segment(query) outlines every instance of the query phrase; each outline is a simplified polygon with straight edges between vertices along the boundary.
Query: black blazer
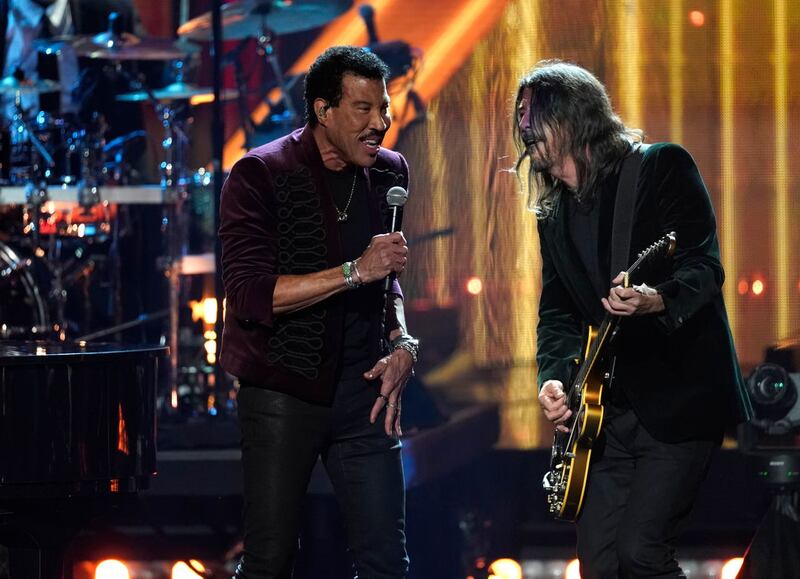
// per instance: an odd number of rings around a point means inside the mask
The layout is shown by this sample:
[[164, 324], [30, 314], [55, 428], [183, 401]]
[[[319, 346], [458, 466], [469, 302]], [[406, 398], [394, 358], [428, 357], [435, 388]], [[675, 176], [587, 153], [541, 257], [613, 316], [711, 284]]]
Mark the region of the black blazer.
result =
[[[617, 357], [614, 388], [621, 388], [650, 435], [665, 442], [719, 437], [725, 426], [748, 419], [752, 413], [732, 341], [721, 291], [724, 275], [719, 256], [715, 216], [705, 185], [690, 154], [677, 145], [662, 143], [653, 145], [644, 153], [638, 181], [630, 261], [634, 261], [637, 253], [669, 231], [677, 232], [677, 250], [673, 258], [649, 272], [646, 282], [661, 292], [667, 310], [661, 314], [623, 319], [614, 347]], [[565, 211], [559, 201], [550, 217], [538, 221], [543, 268], [537, 339], [538, 386], [548, 379], [569, 380], [573, 362], [581, 353], [581, 340], [586, 324], [598, 324], [606, 313], [570, 238]], [[614, 194], [601, 198], [601, 217], [613, 215]], [[601, 236], [600, 256], [609, 254], [608, 236]]]

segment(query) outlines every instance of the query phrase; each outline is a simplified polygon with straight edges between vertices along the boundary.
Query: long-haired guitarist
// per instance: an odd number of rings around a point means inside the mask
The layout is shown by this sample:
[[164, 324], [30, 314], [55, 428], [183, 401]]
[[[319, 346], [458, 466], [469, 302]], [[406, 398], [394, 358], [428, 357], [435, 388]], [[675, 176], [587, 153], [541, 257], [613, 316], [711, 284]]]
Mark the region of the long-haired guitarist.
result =
[[[641, 132], [628, 129], [614, 112], [605, 88], [595, 76], [579, 66], [559, 61], [542, 61], [520, 81], [516, 99], [515, 135], [520, 152], [517, 169], [528, 165], [529, 206], [537, 214], [543, 267], [537, 345], [539, 400], [545, 417], [566, 433], [576, 422], [564, 393], [577, 359], [581, 359], [584, 328], [599, 325], [607, 314], [622, 317], [613, 341], [613, 376], [603, 395], [603, 427], [594, 445], [577, 528], [581, 577], [684, 577], [674, 552], [676, 537], [688, 515], [726, 426], [747, 419], [752, 412], [736, 357], [721, 291], [724, 275], [720, 260], [715, 218], [710, 198], [692, 156], [677, 144], [659, 143], [638, 151]], [[612, 242], [621, 165], [630, 154], [642, 154], [631, 207], [630, 258], [667, 232], [676, 231], [678, 243], [675, 255], [647, 270], [647, 277], [630, 287], [611, 266]]]

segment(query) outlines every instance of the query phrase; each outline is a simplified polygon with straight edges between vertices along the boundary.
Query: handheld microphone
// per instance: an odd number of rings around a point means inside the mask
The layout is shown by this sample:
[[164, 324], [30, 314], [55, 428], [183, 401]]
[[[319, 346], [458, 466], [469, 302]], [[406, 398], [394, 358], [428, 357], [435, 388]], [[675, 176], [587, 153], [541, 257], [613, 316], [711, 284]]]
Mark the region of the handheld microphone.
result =
[[[407, 201], [408, 197], [407, 190], [399, 186], [394, 186], [387, 191], [386, 198], [387, 203], [392, 211], [390, 233], [398, 232], [401, 228], [403, 213], [403, 207]], [[384, 292], [388, 293], [391, 287], [393, 281], [396, 277], [396, 273], [393, 272], [385, 278], [384, 287]]]

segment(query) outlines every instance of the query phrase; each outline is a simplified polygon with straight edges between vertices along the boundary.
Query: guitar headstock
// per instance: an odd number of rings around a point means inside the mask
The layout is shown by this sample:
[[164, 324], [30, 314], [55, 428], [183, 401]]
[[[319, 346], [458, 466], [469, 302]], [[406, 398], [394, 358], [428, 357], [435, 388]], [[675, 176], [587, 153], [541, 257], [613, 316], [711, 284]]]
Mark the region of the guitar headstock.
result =
[[657, 240], [638, 254], [638, 258], [625, 273], [625, 287], [627, 287], [629, 277], [639, 269], [643, 263], [672, 256], [675, 252], [677, 243], [676, 232], [670, 232]]
[[675, 232], [670, 232], [653, 243], [644, 250], [638, 254], [639, 260], [648, 260], [660, 257], [671, 257], [675, 252], [677, 244], [677, 241]]

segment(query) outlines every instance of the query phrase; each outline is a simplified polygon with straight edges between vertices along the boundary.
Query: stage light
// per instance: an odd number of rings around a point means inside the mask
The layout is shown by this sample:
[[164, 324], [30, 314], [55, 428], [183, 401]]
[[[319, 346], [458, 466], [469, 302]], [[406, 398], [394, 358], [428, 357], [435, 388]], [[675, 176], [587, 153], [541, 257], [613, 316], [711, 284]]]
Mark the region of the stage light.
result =
[[759, 296], [763, 294], [765, 290], [765, 284], [763, 280], [757, 278], [753, 281], [752, 286], [752, 293], [757, 296]]
[[737, 576], [742, 566], [743, 562], [743, 558], [737, 557], [728, 560], [722, 567], [720, 575], [720, 579], [736, 579]]
[[566, 566], [564, 575], [565, 579], [581, 579], [580, 572], [579, 562], [577, 559], [573, 559]]
[[130, 579], [130, 574], [126, 565], [121, 561], [113, 559], [103, 561], [97, 565], [94, 575], [95, 579]]
[[477, 296], [481, 293], [483, 289], [482, 281], [478, 276], [473, 276], [467, 280], [466, 285], [466, 290], [469, 294]]
[[198, 561], [193, 559], [188, 562], [182, 561], [178, 561], [173, 565], [171, 573], [171, 579], [196, 579], [204, 577], [205, 567]]
[[702, 27], [705, 22], [705, 15], [702, 11], [698, 10], [691, 10], [688, 15], [690, 23], [695, 27]]
[[792, 375], [779, 365], [771, 363], [765, 363], [758, 366], [748, 380], [747, 385], [753, 404], [756, 416], [751, 420], [751, 424], [763, 430], [769, 434], [784, 434], [800, 424], [800, 404], [798, 404], [798, 374]]
[[192, 314], [192, 321], [202, 320], [207, 326], [212, 326], [216, 323], [217, 315], [217, 302], [215, 298], [211, 297], [207, 297], [199, 301], [191, 300], [189, 303]]
[[743, 278], [738, 282], [737, 287], [738, 294], [743, 296], [747, 294], [749, 290], [749, 282], [745, 279]]
[[489, 574], [489, 579], [522, 579], [523, 575], [521, 565], [513, 559], [503, 558], [495, 561], [490, 565], [488, 570]]
[[203, 301], [203, 317], [205, 324], [212, 325], [216, 323], [217, 315], [217, 300], [214, 298], [205, 298]]

